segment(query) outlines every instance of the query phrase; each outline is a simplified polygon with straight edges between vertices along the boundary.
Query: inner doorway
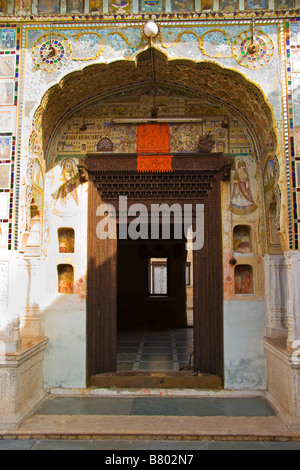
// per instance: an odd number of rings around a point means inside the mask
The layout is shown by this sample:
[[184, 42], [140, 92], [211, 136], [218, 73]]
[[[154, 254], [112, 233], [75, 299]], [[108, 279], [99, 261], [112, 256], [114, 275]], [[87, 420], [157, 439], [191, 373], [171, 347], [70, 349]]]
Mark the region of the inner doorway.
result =
[[174, 230], [172, 226], [170, 239], [148, 240], [118, 240], [117, 255], [117, 371], [138, 371], [157, 371], [172, 372], [193, 369], [193, 331], [191, 318], [188, 318], [187, 301], [187, 286], [190, 282], [190, 277], [185, 238], [174, 238]]

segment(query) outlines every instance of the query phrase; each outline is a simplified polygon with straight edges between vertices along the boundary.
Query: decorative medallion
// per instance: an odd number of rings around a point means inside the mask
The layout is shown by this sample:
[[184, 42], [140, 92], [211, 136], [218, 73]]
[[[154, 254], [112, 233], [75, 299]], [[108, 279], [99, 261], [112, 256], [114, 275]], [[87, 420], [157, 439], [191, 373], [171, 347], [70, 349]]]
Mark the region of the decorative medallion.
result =
[[70, 44], [66, 38], [62, 34], [52, 33], [54, 34], [49, 33], [42, 36], [36, 41], [32, 49], [32, 57], [33, 61], [38, 68], [45, 71], [49, 72], [53, 72], [58, 70], [68, 63], [72, 51]]
[[233, 45], [233, 55], [237, 62], [242, 66], [253, 69], [258, 69], [268, 64], [272, 59], [274, 52], [274, 45], [270, 37], [265, 33], [259, 30], [255, 30], [254, 34], [250, 29], [239, 34], [235, 39]]

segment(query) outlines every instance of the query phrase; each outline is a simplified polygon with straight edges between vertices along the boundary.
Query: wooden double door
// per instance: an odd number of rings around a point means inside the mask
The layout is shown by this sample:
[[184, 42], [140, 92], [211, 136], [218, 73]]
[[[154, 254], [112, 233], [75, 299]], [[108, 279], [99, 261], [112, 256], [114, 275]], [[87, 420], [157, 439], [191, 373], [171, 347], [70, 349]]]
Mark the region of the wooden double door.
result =
[[[114, 209], [117, 225], [124, 214], [119, 213], [120, 196], [126, 196], [128, 205], [143, 204], [150, 214], [153, 204], [179, 205], [183, 210], [187, 207], [192, 210], [191, 214], [194, 234], [197, 228], [197, 208], [204, 207], [203, 229], [204, 233], [204, 242], [200, 249], [193, 250], [193, 320], [194, 342], [194, 369], [199, 372], [223, 377], [223, 291], [221, 201], [220, 190], [221, 180], [228, 177], [228, 164], [222, 154], [199, 155], [195, 154], [173, 155], [172, 171], [167, 173], [151, 172], [138, 172], [136, 166], [137, 155], [104, 154], [87, 156], [85, 164], [89, 181], [88, 214], [88, 262], [87, 285], [87, 383], [96, 375], [116, 371], [117, 357], [117, 331], [118, 293], [118, 260], [124, 253], [116, 230], [113, 236], [99, 237], [99, 212], [99, 207], [107, 204]], [[144, 246], [151, 247], [151, 239]], [[144, 245], [133, 244], [139, 249]], [[144, 251], [144, 256], [149, 257]]]

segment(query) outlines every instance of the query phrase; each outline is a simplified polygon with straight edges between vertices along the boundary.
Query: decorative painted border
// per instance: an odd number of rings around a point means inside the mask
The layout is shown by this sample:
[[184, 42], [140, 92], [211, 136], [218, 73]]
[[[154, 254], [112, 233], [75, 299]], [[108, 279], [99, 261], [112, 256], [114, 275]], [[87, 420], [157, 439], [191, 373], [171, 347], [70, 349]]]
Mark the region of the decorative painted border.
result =
[[[13, 247], [14, 214], [18, 214], [18, 209], [17, 198], [14, 197], [20, 182], [20, 176], [19, 159], [20, 147], [17, 151], [16, 144], [16, 130], [18, 119], [17, 114], [14, 130], [14, 132], [1, 132], [0, 136], [10, 136], [12, 139], [10, 164], [11, 162], [11, 168], [9, 188], [7, 189], [0, 190], [0, 193], [9, 193], [9, 211], [7, 219], [1, 219], [0, 223], [8, 224], [8, 232], [7, 249], [12, 251]], [[15, 55], [15, 67], [14, 78], [15, 82], [14, 93], [14, 101], [13, 106], [17, 107], [18, 103], [19, 73], [19, 62], [20, 58], [19, 54], [20, 50], [20, 43], [21, 29], [20, 25], [14, 24], [6, 24], [0, 26], [0, 30], [7, 29], [11, 29], [15, 30], [15, 47], [12, 49], [0, 50], [0, 55]], [[17, 146], [21, 146], [19, 142]]]
[[12, 13], [5, 16], [0, 15], [0, 22], [6, 23], [19, 22], [17, 23], [48, 22], [62, 22], [85, 21], [109, 23], [113, 21], [128, 22], [153, 20], [158, 21], [176, 21], [191, 20], [195, 21], [210, 20], [237, 20], [246, 19], [251, 20], [252, 18], [259, 19], [286, 19], [300, 16], [300, 11], [297, 7], [285, 10], [273, 10], [269, 9], [253, 10], [245, 10], [241, 9], [237, 11], [229, 12], [214, 10], [207, 10], [201, 11], [200, 5], [192, 12], [169, 12], [155, 13], [151, 12], [147, 13], [139, 13], [136, 11], [131, 14], [115, 14], [109, 13], [108, 9], [101, 14], [91, 14], [87, 11], [82, 14], [67, 14], [63, 11], [61, 14], [45, 15], [41, 15], [36, 13], [19, 15]]
[[[291, 54], [291, 50], [300, 49], [300, 43], [298, 46], [291, 41], [291, 27], [294, 22], [300, 22], [300, 18], [290, 19], [285, 21], [285, 36], [286, 58], [286, 76], [287, 98], [287, 112], [285, 130], [287, 132], [285, 136], [286, 149], [289, 143], [290, 166], [287, 165], [287, 175], [288, 183], [290, 186], [288, 206], [289, 224], [289, 234], [290, 248], [299, 249], [299, 235], [298, 231], [299, 215], [300, 208], [297, 205], [297, 187], [295, 163], [296, 161], [300, 161], [300, 154], [298, 157], [295, 152], [294, 137], [295, 118], [294, 113], [293, 90]], [[300, 76], [299, 72], [297, 75], [293, 72], [296, 76]]]

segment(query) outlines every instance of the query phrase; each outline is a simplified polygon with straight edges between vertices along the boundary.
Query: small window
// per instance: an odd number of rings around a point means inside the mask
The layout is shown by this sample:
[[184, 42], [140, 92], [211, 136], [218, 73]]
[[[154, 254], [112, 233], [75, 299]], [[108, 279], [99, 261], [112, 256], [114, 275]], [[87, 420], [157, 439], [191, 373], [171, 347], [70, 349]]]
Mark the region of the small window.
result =
[[150, 273], [150, 295], [168, 295], [168, 258], [150, 258], [150, 263], [149, 267]]

